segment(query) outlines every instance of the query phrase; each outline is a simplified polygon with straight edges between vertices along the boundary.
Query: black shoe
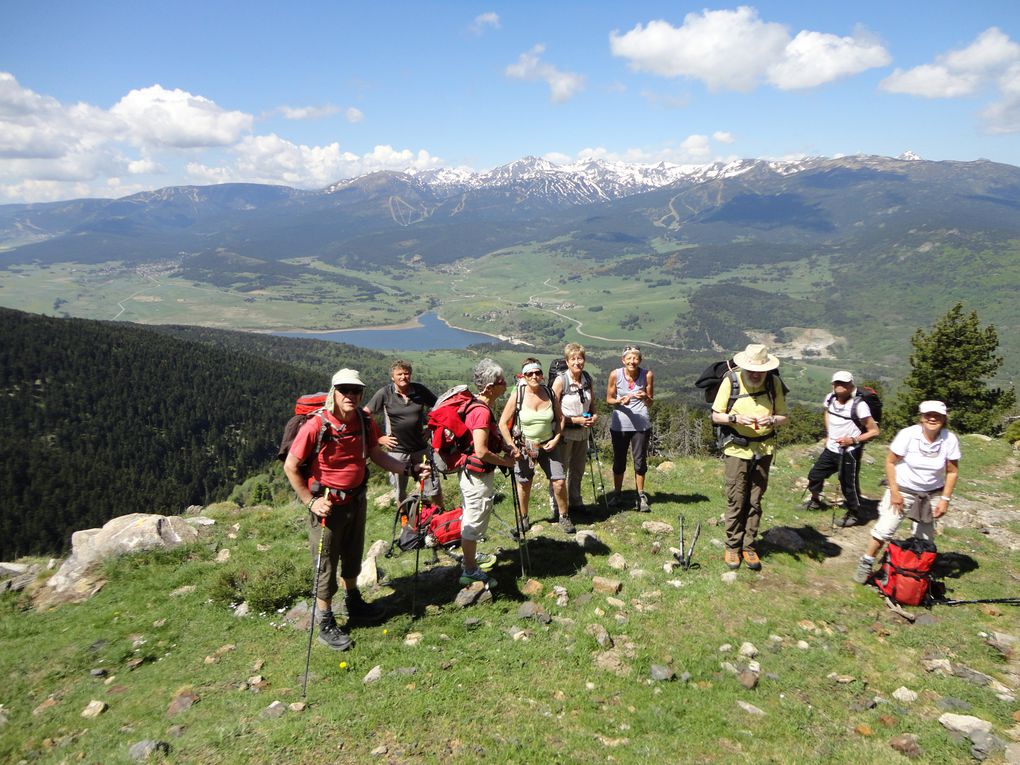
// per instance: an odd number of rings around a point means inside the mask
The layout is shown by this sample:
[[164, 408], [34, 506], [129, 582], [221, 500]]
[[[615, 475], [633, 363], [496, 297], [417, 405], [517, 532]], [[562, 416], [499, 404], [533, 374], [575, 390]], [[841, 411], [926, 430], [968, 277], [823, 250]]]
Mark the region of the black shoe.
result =
[[359, 590], [354, 590], [346, 594], [345, 602], [348, 618], [353, 619], [370, 620], [377, 619], [383, 616], [385, 612], [383, 608], [375, 604], [365, 602]]
[[826, 508], [826, 504], [818, 499], [812, 497], [803, 505], [805, 509], [811, 511], [818, 510], [822, 510]]
[[559, 520], [559, 524], [562, 530], [567, 534], [572, 534], [576, 533], [576, 529], [569, 516], [561, 516]]
[[855, 515], [851, 513], [848, 513], [836, 524], [843, 528], [847, 528], [862, 525], [863, 521]]
[[321, 622], [318, 641], [332, 649], [338, 651], [345, 651], [349, 649], [353, 642], [349, 635], [343, 632], [332, 617]]

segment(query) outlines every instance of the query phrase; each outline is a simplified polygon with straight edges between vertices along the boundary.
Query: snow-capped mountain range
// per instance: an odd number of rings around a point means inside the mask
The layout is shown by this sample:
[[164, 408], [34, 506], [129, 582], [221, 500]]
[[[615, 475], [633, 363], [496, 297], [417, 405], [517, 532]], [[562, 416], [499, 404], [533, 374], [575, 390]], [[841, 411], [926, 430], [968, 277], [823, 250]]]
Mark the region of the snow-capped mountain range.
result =
[[778, 175], [790, 175], [834, 162], [875, 165], [919, 160], [918, 155], [908, 151], [896, 159], [881, 157], [858, 157], [835, 159], [821, 157], [787, 160], [738, 159], [701, 164], [685, 164], [662, 162], [655, 164], [642, 164], [591, 158], [568, 164], [558, 164], [532, 155], [481, 173], [465, 168], [408, 169], [402, 173], [375, 173], [341, 181], [323, 190], [326, 195], [364, 185], [367, 179], [384, 175], [403, 178], [407, 183], [437, 198], [447, 198], [474, 191], [510, 191], [521, 197], [537, 196], [571, 205], [580, 205], [612, 200], [670, 186], [690, 186], [709, 181], [733, 178], [753, 171], [768, 172]]

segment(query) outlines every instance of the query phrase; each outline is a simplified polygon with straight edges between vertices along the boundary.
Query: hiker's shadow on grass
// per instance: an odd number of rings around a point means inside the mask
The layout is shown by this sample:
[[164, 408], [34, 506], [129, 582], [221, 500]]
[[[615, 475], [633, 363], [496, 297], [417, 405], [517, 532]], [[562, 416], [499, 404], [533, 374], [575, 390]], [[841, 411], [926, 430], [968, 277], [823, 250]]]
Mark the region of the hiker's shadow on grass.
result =
[[663, 492], [657, 492], [648, 494], [653, 505], [667, 502], [676, 504], [691, 505], [709, 502], [711, 500], [706, 495], [700, 494], [678, 494]]
[[[803, 526], [798, 528], [786, 527], [775, 527], [767, 531], [756, 545], [756, 549], [760, 557], [765, 558], [771, 555], [782, 554], [788, 555], [797, 560], [804, 556], [815, 561], [841, 556], [843, 548], [811, 526]], [[775, 542], [779, 535], [770, 535], [769, 532], [776, 532], [779, 528], [794, 532], [805, 543], [800, 550], [793, 550], [788, 546]]]
[[969, 555], [957, 552], [939, 552], [931, 572], [934, 578], [941, 579], [949, 578], [957, 579], [979, 567], [978, 561]]

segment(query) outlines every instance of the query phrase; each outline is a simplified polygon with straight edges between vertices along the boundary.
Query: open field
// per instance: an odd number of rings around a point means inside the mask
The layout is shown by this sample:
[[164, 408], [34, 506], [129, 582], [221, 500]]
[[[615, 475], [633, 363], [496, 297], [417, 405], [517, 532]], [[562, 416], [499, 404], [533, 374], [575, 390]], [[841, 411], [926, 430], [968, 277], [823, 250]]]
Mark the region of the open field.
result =
[[[717, 459], [690, 459], [649, 474], [653, 513], [622, 512], [590, 525], [604, 546], [585, 552], [556, 528], [537, 530], [530, 541], [532, 572], [542, 591], [529, 598], [550, 616], [548, 623], [519, 615], [526, 601], [515, 546], [495, 521], [483, 549], [504, 548], [494, 603], [462, 609], [454, 605], [455, 569], [444, 564], [424, 574], [418, 586], [419, 619], [409, 615], [413, 554], [380, 561], [389, 582], [368, 596], [391, 609], [383, 624], [354, 629], [355, 649], [343, 655], [313, 645], [307, 710], [268, 720], [261, 713], [273, 700], [299, 701], [307, 634], [287, 626], [273, 610], [237, 619], [222, 598], [224, 573], [275, 567], [282, 588], [283, 571], [311, 572], [300, 512], [281, 492], [279, 506], [246, 508], [221, 505], [205, 511], [217, 521], [200, 543], [176, 552], [132, 556], [107, 565], [108, 585], [90, 601], [45, 612], [26, 611], [18, 595], [0, 595], [0, 671], [5, 679], [0, 759], [39, 762], [127, 762], [127, 747], [143, 739], [165, 740], [173, 747], [167, 762], [411, 763], [666, 762], [896, 762], [901, 758], [887, 743], [897, 733], [916, 734], [924, 763], [968, 762], [970, 742], [954, 739], [936, 720], [947, 708], [990, 721], [995, 735], [1008, 740], [1019, 706], [964, 678], [926, 671], [921, 660], [945, 658], [1015, 687], [1018, 678], [981, 635], [1020, 632], [1015, 608], [977, 605], [934, 609], [923, 624], [909, 625], [886, 609], [875, 594], [848, 579], [868, 533], [865, 529], [832, 530], [828, 513], [806, 513], [797, 506], [814, 448], [781, 451], [773, 470], [762, 528], [794, 527], [808, 544], [800, 554], [764, 548], [762, 574], [740, 569], [733, 584], [721, 580], [722, 465]], [[989, 530], [947, 528], [939, 538], [940, 549], [953, 563], [947, 583], [954, 597], [1015, 596], [1020, 558], [1003, 546], [1000, 526]], [[1017, 456], [1003, 442], [964, 437], [959, 505], [1017, 510]], [[641, 528], [645, 520], [675, 523], [678, 512], [703, 525], [693, 570], [665, 572], [676, 533], [659, 537]], [[757, 647], [758, 687], [746, 689], [729, 669], [749, 664], [737, 651], [746, 641]], [[369, 539], [390, 539], [391, 510], [372, 510]], [[876, 447], [862, 477], [866, 495], [875, 496], [882, 450]], [[201, 699], [195, 706], [170, 718], [167, 705], [183, 689]], [[95, 721], [78, 716], [91, 698], [107, 702], [110, 708]], [[594, 575], [621, 581], [617, 596], [593, 592]], [[677, 675], [675, 681], [652, 681], [651, 665], [665, 665]], [[913, 703], [892, 698], [901, 685], [919, 694]], [[367, 685], [361, 679], [377, 665], [383, 678]], [[609, 567], [610, 553], [622, 555], [626, 570]], [[496, 512], [509, 522], [510, 503], [504, 496]], [[214, 561], [223, 547], [232, 550], [228, 564]], [[170, 599], [169, 593], [187, 584], [196, 590]], [[106, 669], [108, 679], [89, 676], [93, 668]], [[599, 645], [597, 624], [610, 638]]]

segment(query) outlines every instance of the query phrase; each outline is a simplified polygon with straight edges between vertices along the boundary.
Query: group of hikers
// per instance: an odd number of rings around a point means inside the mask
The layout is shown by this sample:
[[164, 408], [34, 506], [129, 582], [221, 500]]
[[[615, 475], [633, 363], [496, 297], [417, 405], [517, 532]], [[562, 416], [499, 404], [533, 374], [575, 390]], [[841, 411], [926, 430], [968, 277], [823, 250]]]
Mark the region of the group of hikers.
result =
[[[357, 587], [365, 541], [367, 466], [368, 459], [390, 473], [399, 506], [407, 496], [409, 480], [420, 483], [420, 493], [443, 501], [424, 427], [428, 411], [442, 401], [425, 386], [412, 381], [412, 364], [399, 359], [391, 365], [390, 381], [364, 403], [365, 386], [357, 370], [341, 369], [333, 376], [323, 409], [305, 419], [287, 454], [283, 469], [300, 502], [308, 509], [310, 548], [316, 565], [315, 606], [321, 615], [319, 641], [336, 650], [346, 650], [352, 643], [349, 631], [340, 627], [331, 605], [342, 580], [347, 618], [369, 620], [381, 616], [381, 609], [363, 598]], [[461, 499], [461, 585], [497, 584], [488, 574], [497, 559], [477, 549], [486, 534], [495, 503], [495, 469], [514, 471], [518, 534], [530, 529], [529, 507], [536, 464], [550, 484], [550, 520], [568, 534], [576, 533], [573, 518], [583, 511], [582, 480], [596, 422], [596, 383], [585, 369], [585, 348], [572, 342], [564, 348], [565, 368], [548, 381], [538, 359], [526, 358], [498, 417], [494, 407], [511, 384], [500, 364], [484, 358], [472, 369], [473, 405], [463, 409], [463, 422], [470, 435], [467, 458], [457, 472]], [[723, 456], [726, 490], [724, 565], [730, 568], [762, 569], [755, 546], [778, 430], [787, 423], [786, 387], [777, 372], [781, 361], [762, 344], [750, 344], [719, 372], [711, 412]], [[957, 478], [959, 439], [946, 428], [948, 411], [941, 401], [925, 401], [919, 405], [919, 423], [897, 433], [885, 461], [886, 489], [865, 555], [861, 557], [853, 579], [867, 583], [877, 554], [906, 517], [913, 522], [913, 535], [933, 540], [935, 520], [947, 512]], [[823, 510], [823, 481], [837, 473], [846, 509], [842, 527], [864, 523], [859, 480], [864, 444], [880, 435], [879, 423], [847, 370], [832, 374], [832, 391], [825, 398], [826, 445], [808, 474], [807, 510]], [[605, 401], [610, 406], [613, 486], [606, 507], [621, 509], [628, 450], [634, 463], [637, 512], [650, 512], [651, 503], [644, 487], [652, 429], [649, 408], [654, 399], [654, 375], [643, 366], [640, 347], [626, 346], [619, 366], [607, 375]], [[384, 433], [373, 417], [381, 414]]]

